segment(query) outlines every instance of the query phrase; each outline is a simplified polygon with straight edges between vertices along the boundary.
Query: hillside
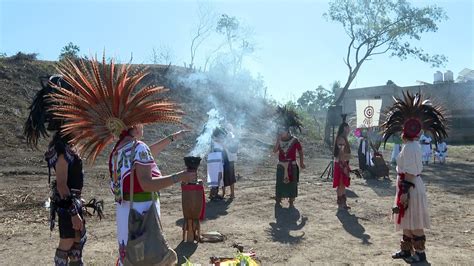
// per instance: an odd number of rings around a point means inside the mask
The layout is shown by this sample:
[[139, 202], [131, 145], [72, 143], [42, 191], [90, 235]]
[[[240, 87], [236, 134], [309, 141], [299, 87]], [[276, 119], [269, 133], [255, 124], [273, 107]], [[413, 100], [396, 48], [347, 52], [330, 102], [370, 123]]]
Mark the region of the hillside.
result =
[[[180, 104], [185, 114], [183, 121], [192, 131], [186, 136], [183, 149], [191, 149], [196, 139], [208, 117], [206, 113], [217, 106], [230, 124], [243, 123], [237, 120], [245, 119], [245, 129], [241, 131], [243, 139], [268, 143], [272, 142], [273, 134], [265, 136], [259, 132], [262, 121], [267, 121], [273, 114], [273, 108], [262, 100], [258, 100], [261, 106], [259, 111], [255, 113], [254, 99], [251, 104], [245, 100], [222, 104], [221, 103], [225, 97], [233, 97], [238, 95], [226, 95], [224, 90], [216, 84], [210, 84], [196, 88], [185, 87], [179, 80], [184, 79], [188, 76], [194, 74], [186, 69], [178, 67], [157, 65], [147, 65], [150, 73], [143, 83], [152, 83], [165, 86], [171, 90], [164, 96]], [[9, 57], [0, 60], [0, 112], [2, 123], [0, 131], [5, 144], [1, 149], [8, 150], [8, 154], [12, 155], [1, 161], [0, 166], [5, 167], [11, 167], [24, 165], [37, 166], [42, 162], [41, 157], [48, 140], [40, 141], [39, 150], [28, 148], [23, 133], [23, 125], [29, 111], [28, 107], [35, 94], [40, 88], [39, 77], [55, 74], [55, 62]], [[165, 136], [178, 128], [174, 126], [164, 125], [152, 125], [146, 127], [145, 141], [153, 141]], [[208, 100], [209, 95], [213, 97], [214, 106]], [[104, 163], [100, 156], [97, 164]], [[263, 139], [253, 138], [258, 134]]]

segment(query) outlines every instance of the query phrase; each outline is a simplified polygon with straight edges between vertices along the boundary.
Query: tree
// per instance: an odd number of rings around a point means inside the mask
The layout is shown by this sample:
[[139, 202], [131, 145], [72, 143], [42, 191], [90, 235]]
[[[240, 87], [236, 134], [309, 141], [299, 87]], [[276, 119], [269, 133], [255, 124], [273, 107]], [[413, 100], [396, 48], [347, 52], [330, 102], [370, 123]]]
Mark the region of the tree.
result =
[[216, 31], [219, 33], [224, 35], [226, 39], [230, 52], [233, 52], [233, 43], [237, 38], [238, 37], [237, 32], [239, 28], [239, 22], [236, 17], [230, 17], [230, 16], [226, 14], [222, 14], [217, 24]]
[[206, 39], [208, 39], [212, 31], [215, 24], [216, 18], [213, 12], [211, 11], [209, 6], [200, 3], [198, 9], [198, 24], [193, 38], [191, 42], [190, 51], [190, 59], [189, 68], [193, 68], [198, 49]]
[[[314, 90], [310, 90], [303, 93], [297, 101], [298, 107], [305, 111], [312, 119], [317, 129], [318, 136], [321, 135], [322, 125], [324, 122], [324, 117], [326, 112], [328, 108], [334, 100], [334, 93], [326, 89], [320, 85]], [[335, 86], [333, 84], [333, 92]], [[338, 85], [338, 82], [333, 83]]]
[[152, 51], [151, 60], [153, 64], [163, 64], [167, 65], [171, 64], [174, 58], [173, 51], [171, 47], [167, 45], [162, 45], [158, 48], [153, 48]]
[[315, 115], [320, 114], [327, 110], [329, 106], [330, 106], [334, 99], [334, 94], [327, 90], [323, 86], [319, 85], [317, 89], [304, 92], [301, 97], [297, 101], [298, 105], [309, 113]]
[[343, 60], [349, 71], [347, 79], [340, 94], [335, 101], [336, 106], [340, 104], [363, 63], [376, 55], [390, 53], [390, 56], [396, 56], [403, 60], [410, 56], [414, 57], [433, 66], [440, 66], [448, 60], [444, 55], [430, 55], [424, 52], [422, 48], [413, 47], [410, 41], [420, 40], [423, 33], [438, 31], [437, 23], [448, 18], [442, 8], [435, 6], [429, 6], [420, 8], [412, 6], [407, 0], [335, 0], [329, 3], [329, 12], [323, 15], [330, 20], [341, 23], [349, 39], [346, 56]]
[[59, 60], [70, 59], [74, 59], [78, 58], [78, 54], [80, 51], [80, 50], [79, 46], [76, 45], [71, 42], [68, 43], [68, 44], [61, 49], [61, 53], [59, 56]]
[[[232, 73], [234, 77], [242, 67], [243, 59], [247, 56], [251, 55], [255, 50], [255, 44], [251, 37], [253, 33], [251, 29], [247, 27], [243, 27], [239, 21], [236, 17], [232, 17], [226, 14], [222, 14], [220, 18], [217, 23], [216, 32], [224, 36], [225, 44], [228, 48], [228, 52], [227, 56], [230, 57]], [[222, 47], [222, 45], [218, 48]]]

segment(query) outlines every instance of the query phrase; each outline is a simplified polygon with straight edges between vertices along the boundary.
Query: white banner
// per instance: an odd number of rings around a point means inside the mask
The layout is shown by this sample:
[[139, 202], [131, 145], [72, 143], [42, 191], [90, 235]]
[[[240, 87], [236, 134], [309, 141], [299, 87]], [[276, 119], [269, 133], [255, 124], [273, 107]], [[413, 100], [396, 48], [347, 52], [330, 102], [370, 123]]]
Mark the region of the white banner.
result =
[[379, 126], [380, 114], [381, 109], [382, 105], [382, 99], [367, 99], [365, 100], [356, 100], [357, 127], [360, 128], [375, 127]]

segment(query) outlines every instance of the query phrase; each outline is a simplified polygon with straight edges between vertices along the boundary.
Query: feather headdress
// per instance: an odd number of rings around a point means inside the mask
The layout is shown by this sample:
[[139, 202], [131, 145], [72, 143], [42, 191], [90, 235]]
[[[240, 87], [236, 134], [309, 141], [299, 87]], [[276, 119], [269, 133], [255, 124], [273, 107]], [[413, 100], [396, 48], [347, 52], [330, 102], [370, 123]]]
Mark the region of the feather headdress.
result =
[[138, 85], [148, 73], [145, 69], [132, 70], [132, 64], [115, 65], [112, 58], [108, 64], [104, 55], [100, 64], [96, 57], [89, 60], [82, 59], [76, 62], [68, 60], [60, 64], [58, 68], [63, 77], [78, 93], [74, 94], [64, 88], [56, 87], [61, 92], [50, 97], [53, 103], [52, 109], [55, 115], [68, 121], [62, 126], [61, 133], [71, 137], [70, 143], [76, 145], [81, 155], [85, 155], [92, 163], [102, 150], [125, 130], [139, 124], [164, 123], [176, 123], [180, 124], [182, 113], [178, 108], [176, 103], [157, 97], [168, 90], [163, 87], [149, 85], [138, 89]]
[[421, 94], [412, 95], [408, 91], [403, 93], [403, 99], [397, 98], [394, 97], [395, 103], [387, 109], [386, 121], [382, 124], [384, 145], [391, 135], [401, 132], [406, 136], [410, 138], [416, 137], [422, 129], [431, 133], [436, 142], [437, 141], [447, 137], [447, 123], [444, 109], [439, 105], [434, 105], [430, 100], [424, 99]]
[[46, 99], [59, 91], [53, 87], [58, 86], [70, 91], [73, 91], [72, 87], [59, 75], [53, 75], [51, 76], [46, 76], [40, 77], [40, 82], [42, 87], [36, 94], [29, 108], [30, 112], [24, 126], [24, 133], [28, 145], [35, 147], [37, 147], [39, 138], [44, 137], [49, 137], [48, 131], [59, 131], [64, 120], [54, 117], [50, 109], [51, 103]]
[[291, 128], [295, 128], [299, 130], [301, 133], [301, 127], [302, 129], [303, 125], [299, 116], [295, 110], [285, 105], [285, 106], [277, 106], [278, 124], [282, 127], [283, 127], [287, 130]]

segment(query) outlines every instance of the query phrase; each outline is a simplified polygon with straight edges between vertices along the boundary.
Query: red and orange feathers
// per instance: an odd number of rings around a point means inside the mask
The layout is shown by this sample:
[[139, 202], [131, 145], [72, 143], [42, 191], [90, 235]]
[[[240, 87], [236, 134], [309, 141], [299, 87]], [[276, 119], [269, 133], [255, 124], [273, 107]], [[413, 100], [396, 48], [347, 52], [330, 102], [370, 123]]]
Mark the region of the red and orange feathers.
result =
[[179, 110], [177, 104], [159, 97], [163, 93], [168, 90], [163, 87], [150, 85], [138, 88], [139, 84], [149, 72], [145, 69], [132, 70], [132, 64], [116, 65], [112, 58], [107, 65], [104, 54], [101, 64], [94, 58], [90, 60], [81, 59], [75, 62], [70, 60], [60, 63], [58, 70], [65, 80], [74, 88], [76, 93], [56, 86], [60, 92], [51, 96], [52, 105], [51, 109], [57, 117], [64, 119], [66, 123], [62, 126], [61, 133], [71, 137], [70, 143], [76, 146], [81, 154], [86, 156], [92, 163], [103, 149], [125, 130], [135, 125], [157, 123], [181, 123], [181, 117], [183, 113]]

